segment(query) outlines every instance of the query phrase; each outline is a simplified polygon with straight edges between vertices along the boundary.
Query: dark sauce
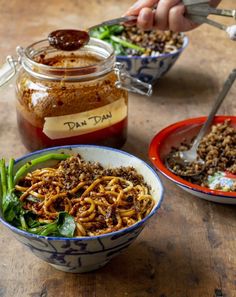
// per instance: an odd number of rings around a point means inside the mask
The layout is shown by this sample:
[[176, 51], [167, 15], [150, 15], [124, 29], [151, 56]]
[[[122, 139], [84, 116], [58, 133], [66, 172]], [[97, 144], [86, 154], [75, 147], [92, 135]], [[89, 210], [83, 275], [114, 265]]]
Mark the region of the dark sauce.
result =
[[66, 29], [61, 29], [63, 30], [58, 30], [51, 32], [48, 36], [48, 40], [50, 45], [55, 48], [64, 51], [72, 51], [80, 49], [82, 47], [88, 43], [90, 38], [88, 32], [80, 30]]

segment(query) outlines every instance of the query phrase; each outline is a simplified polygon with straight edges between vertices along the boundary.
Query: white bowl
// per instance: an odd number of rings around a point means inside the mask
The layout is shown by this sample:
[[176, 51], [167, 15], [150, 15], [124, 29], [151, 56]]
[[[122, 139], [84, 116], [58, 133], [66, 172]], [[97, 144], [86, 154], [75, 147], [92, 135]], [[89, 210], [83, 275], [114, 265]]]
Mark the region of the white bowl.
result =
[[[128, 247], [140, 233], [151, 216], [156, 213], [160, 206], [163, 196], [163, 186], [158, 176], [154, 170], [142, 160], [132, 155], [122, 151], [110, 148], [91, 145], [77, 145], [71, 146], [57, 147], [46, 149], [29, 154], [17, 160], [14, 169], [15, 173], [20, 166], [33, 159], [51, 152], [58, 153], [64, 152], [71, 154], [80, 154], [83, 159], [87, 161], [95, 161], [100, 163], [103, 167], [107, 168], [123, 166], [133, 166], [144, 178], [147, 184], [151, 186], [151, 193], [156, 203], [150, 214], [141, 221], [127, 228], [111, 233], [98, 236], [88, 237], [67, 238], [59, 237], [47, 237], [37, 235], [23, 231], [11, 225], [5, 221], [0, 210], [0, 220], [9, 230], [13, 232], [15, 237], [28, 248], [34, 254], [51, 265], [60, 270], [67, 272], [79, 273], [91, 271], [100, 268], [110, 261], [113, 257], [117, 255]], [[40, 165], [52, 166], [56, 161], [48, 161]], [[31, 171], [35, 169], [31, 167]]]

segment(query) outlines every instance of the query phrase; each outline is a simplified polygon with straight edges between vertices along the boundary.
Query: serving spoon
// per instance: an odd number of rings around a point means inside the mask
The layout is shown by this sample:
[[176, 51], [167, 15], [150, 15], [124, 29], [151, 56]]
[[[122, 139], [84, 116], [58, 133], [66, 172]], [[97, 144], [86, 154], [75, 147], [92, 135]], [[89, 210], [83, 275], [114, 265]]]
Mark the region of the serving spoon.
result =
[[90, 27], [89, 28], [85, 30], [63, 29], [54, 31], [49, 34], [48, 37], [49, 44], [55, 48], [65, 51], [72, 51], [77, 50], [84, 46], [88, 43], [90, 38], [89, 33], [92, 30], [98, 27], [105, 26], [109, 26], [137, 20], [137, 16], [126, 16], [118, 18], [117, 18], [106, 21], [103, 22]]
[[[138, 16], [126, 16], [118, 18], [111, 19], [92, 26], [87, 29], [83, 30], [67, 30], [63, 29], [54, 31], [49, 34], [48, 37], [49, 44], [55, 48], [65, 51], [71, 51], [79, 49], [88, 43], [90, 38], [89, 34], [91, 30], [103, 26], [109, 26], [117, 24], [124, 23], [132, 21], [137, 21]], [[211, 14], [229, 17], [236, 19], [236, 10], [231, 10], [219, 9], [213, 8], [209, 6], [209, 0], [183, 0], [187, 12], [186, 16], [198, 23], [206, 23], [219, 29], [226, 31], [232, 40], [236, 40], [236, 25], [226, 27], [226, 25], [216, 22], [207, 18]], [[157, 6], [153, 6], [153, 10], [155, 10]]]
[[[202, 139], [208, 131], [209, 128], [212, 124], [215, 115], [222, 103], [229, 91], [236, 78], [236, 69], [234, 69], [229, 75], [225, 82], [223, 87], [220, 93], [216, 99], [210, 112], [205, 122], [199, 132], [192, 145], [190, 149], [185, 151], [178, 151], [171, 153], [166, 157], [165, 162], [168, 169], [174, 173], [183, 176], [195, 176], [200, 174], [204, 170], [205, 166], [205, 161], [198, 156], [197, 151], [199, 145]], [[181, 172], [177, 172], [172, 166], [174, 164], [182, 168], [186, 168], [194, 164], [195, 171], [185, 171], [181, 170]]]

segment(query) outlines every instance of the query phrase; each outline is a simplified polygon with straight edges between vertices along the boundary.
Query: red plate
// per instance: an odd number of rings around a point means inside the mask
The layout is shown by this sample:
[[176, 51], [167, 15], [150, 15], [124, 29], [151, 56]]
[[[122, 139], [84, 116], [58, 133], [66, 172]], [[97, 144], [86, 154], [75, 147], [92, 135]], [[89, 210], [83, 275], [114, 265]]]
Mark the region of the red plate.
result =
[[[169, 179], [178, 185], [188, 190], [204, 193], [208, 195], [219, 196], [222, 198], [236, 198], [236, 192], [228, 192], [216, 190], [212, 190], [208, 188], [197, 185], [189, 182], [176, 175], [167, 169], [164, 162], [165, 158], [171, 150], [172, 147], [178, 147], [185, 138], [189, 143], [193, 137], [196, 136], [202, 125], [205, 121], [207, 117], [200, 117], [198, 118], [193, 118], [178, 122], [171, 125], [165, 128], [155, 135], [155, 136], [151, 142], [149, 149], [149, 157], [156, 169]], [[214, 120], [214, 124], [223, 122], [227, 119], [231, 119], [231, 125], [236, 128], [236, 116], [216, 116]]]

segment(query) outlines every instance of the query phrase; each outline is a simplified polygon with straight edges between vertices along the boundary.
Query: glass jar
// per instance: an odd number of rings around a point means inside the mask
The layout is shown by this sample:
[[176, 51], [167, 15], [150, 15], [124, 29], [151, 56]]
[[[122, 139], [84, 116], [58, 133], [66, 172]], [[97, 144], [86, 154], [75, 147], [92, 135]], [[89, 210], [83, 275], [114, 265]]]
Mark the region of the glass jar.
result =
[[61, 51], [50, 46], [47, 40], [38, 41], [25, 49], [17, 47], [18, 60], [8, 57], [4, 73], [6, 81], [17, 72], [16, 89], [17, 100], [16, 105], [18, 128], [23, 143], [30, 151], [52, 146], [76, 144], [96, 144], [116, 147], [120, 147], [124, 144], [127, 134], [128, 104], [128, 90], [149, 95], [151, 91], [151, 86], [129, 76], [123, 69], [123, 65], [115, 62], [115, 56], [112, 47], [103, 41], [91, 38], [90, 43], [77, 51], [71, 52]]

